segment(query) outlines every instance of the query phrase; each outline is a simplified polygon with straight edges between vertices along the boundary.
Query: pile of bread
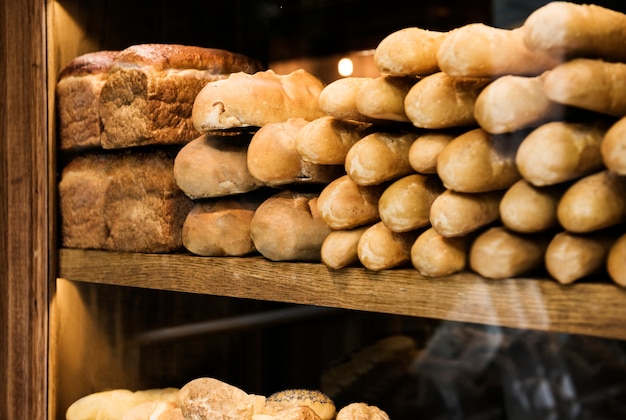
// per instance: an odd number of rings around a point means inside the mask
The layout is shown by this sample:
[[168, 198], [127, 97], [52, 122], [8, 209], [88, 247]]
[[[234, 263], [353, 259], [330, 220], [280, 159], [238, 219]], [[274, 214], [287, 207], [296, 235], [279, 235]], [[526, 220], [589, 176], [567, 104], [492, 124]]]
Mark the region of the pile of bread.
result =
[[103, 391], [87, 395], [75, 401], [66, 411], [66, 420], [86, 420], [90, 419], [109, 420], [297, 420], [389, 420], [388, 415], [378, 407], [359, 402], [350, 403], [337, 411], [335, 404], [327, 395], [318, 390], [294, 389], [279, 391], [267, 397], [260, 395], [250, 394], [235, 386], [212, 377], [201, 377], [190, 381], [181, 388], [168, 388], [133, 391], [125, 389]]
[[[143, 252], [172, 252], [182, 247], [201, 256], [244, 256], [258, 253], [273, 261], [315, 261], [334, 269], [357, 265], [376, 271], [410, 265], [425, 276], [437, 277], [469, 269], [487, 278], [510, 278], [544, 270], [563, 285], [603, 271], [619, 285], [626, 285], [626, 52], [626, 15], [598, 6], [555, 1], [535, 11], [519, 29], [500, 29], [476, 22], [442, 33], [412, 26], [388, 35], [376, 48], [374, 59], [381, 75], [375, 78], [344, 77], [326, 85], [303, 69], [284, 76], [260, 68], [254, 60], [228, 53], [212, 51], [221, 59], [208, 64], [196, 58], [182, 58], [180, 45], [159, 53], [160, 61], [152, 54], [118, 52], [102, 70], [76, 76], [62, 73], [58, 86], [61, 149], [75, 156], [63, 171], [59, 187], [63, 246]], [[76, 59], [86, 62], [105, 60], [104, 52]], [[211, 68], [208, 74], [194, 70], [203, 66]]]

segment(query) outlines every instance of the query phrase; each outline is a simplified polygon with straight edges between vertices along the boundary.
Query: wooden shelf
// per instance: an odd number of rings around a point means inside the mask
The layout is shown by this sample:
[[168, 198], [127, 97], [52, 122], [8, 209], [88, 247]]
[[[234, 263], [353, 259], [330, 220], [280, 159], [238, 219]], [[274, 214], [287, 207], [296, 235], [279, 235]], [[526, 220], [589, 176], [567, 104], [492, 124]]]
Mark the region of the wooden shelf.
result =
[[358, 267], [333, 270], [321, 264], [272, 262], [261, 257], [233, 258], [211, 258], [180, 254], [141, 254], [86, 250], [61, 249], [59, 253], [59, 276], [67, 280], [244, 298], [350, 309], [520, 328], [589, 335], [626, 340], [626, 291], [609, 282], [584, 282], [565, 287], [550, 279], [522, 278], [499, 280], [489, 280], [470, 273], [462, 273], [442, 278], [425, 278], [411, 268], [376, 272]]

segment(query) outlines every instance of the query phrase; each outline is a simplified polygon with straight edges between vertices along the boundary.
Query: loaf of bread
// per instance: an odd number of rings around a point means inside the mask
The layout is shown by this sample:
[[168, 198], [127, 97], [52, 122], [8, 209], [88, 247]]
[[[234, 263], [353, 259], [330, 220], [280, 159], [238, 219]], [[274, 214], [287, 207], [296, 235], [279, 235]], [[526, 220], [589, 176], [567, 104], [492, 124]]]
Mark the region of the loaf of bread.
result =
[[546, 186], [576, 179], [588, 174], [599, 171], [603, 166], [603, 162], [600, 147], [608, 126], [603, 122], [592, 123], [578, 122], [553, 121], [544, 124], [530, 132], [524, 139], [519, 147], [515, 158], [515, 162], [523, 178], [536, 186]]
[[420, 234], [416, 239], [411, 248], [411, 262], [413, 266], [421, 275], [429, 277], [436, 277], [450, 275], [466, 269], [468, 262], [469, 248], [475, 235], [469, 234], [462, 236], [450, 237], [446, 237], [437, 232], [432, 226]]
[[607, 270], [611, 279], [619, 286], [626, 287], [626, 234], [621, 234], [621, 236], [615, 241], [610, 250], [607, 259]]
[[126, 412], [120, 420], [184, 420], [182, 412], [178, 406], [177, 402], [167, 401], [147, 401], [135, 406]]
[[222, 50], [181, 45], [163, 44], [143, 44], [129, 47], [119, 53], [100, 94], [99, 111], [103, 129], [101, 138], [102, 146], [108, 149], [157, 144], [162, 145], [183, 144], [197, 137], [192, 121], [192, 108], [196, 97], [203, 87], [209, 82], [224, 78], [234, 72], [256, 72], [261, 68], [258, 61], [242, 55]]
[[357, 246], [357, 251], [360, 262], [369, 270], [378, 271], [400, 266], [410, 263], [411, 255], [411, 247], [420, 232], [419, 231], [401, 232], [393, 232], [381, 221], [370, 226], [366, 231], [362, 233]]
[[626, 117], [621, 118], [612, 125], [606, 133], [601, 144], [601, 150], [602, 160], [605, 166], [610, 170], [621, 175], [626, 175]]
[[374, 62], [378, 70], [384, 74], [422, 76], [428, 75], [440, 71], [437, 59], [437, 52], [447, 33], [443, 32], [426, 30], [418, 27], [408, 27], [393, 32], [385, 37], [376, 48], [374, 56]]
[[419, 128], [436, 129], [442, 129], [456, 127], [469, 127], [477, 125], [474, 115], [475, 103], [479, 94], [488, 84], [491, 80], [487, 78], [469, 78], [452, 76], [443, 72], [438, 72], [422, 78], [406, 94], [404, 104], [406, 115], [413, 125]]
[[409, 164], [416, 172], [426, 174], [437, 174], [437, 163], [439, 155], [444, 148], [457, 136], [451, 132], [433, 131], [418, 135], [418, 136], [409, 149]]
[[366, 225], [350, 229], [333, 230], [329, 233], [322, 244], [321, 251], [321, 261], [328, 267], [334, 269], [338, 269], [358, 264], [359, 263], [358, 254], [358, 242], [362, 234], [370, 225]]
[[319, 106], [325, 114], [341, 119], [351, 120], [365, 122], [376, 122], [376, 120], [359, 112], [357, 105], [357, 96], [362, 87], [369, 83], [373, 77], [358, 77], [352, 76], [335, 80], [324, 87], [319, 96]]
[[457, 237], [464, 236], [481, 228], [495, 221], [499, 218], [499, 207], [501, 199], [503, 195], [503, 190], [490, 191], [477, 193], [464, 193], [448, 189], [436, 197], [432, 203], [429, 216], [432, 227], [441, 235], [445, 237]]
[[463, 77], [488, 77], [493, 78], [505, 75], [513, 75], [532, 76], [540, 74], [558, 64], [559, 60], [541, 51], [531, 50], [525, 45], [521, 28], [509, 29], [499, 28], [480, 23], [470, 23], [454, 29], [448, 33], [438, 49], [437, 60], [442, 71], [452, 76]]
[[185, 145], [180, 149], [175, 158], [173, 171], [176, 183], [185, 194], [192, 199], [213, 198], [249, 192], [257, 189], [264, 184], [252, 175], [247, 167], [248, 147], [251, 137], [247, 134], [243, 134], [236, 138], [229, 138], [205, 133]]
[[300, 130], [310, 122], [301, 118], [290, 118], [280, 122], [267, 123], [254, 134], [247, 149], [247, 166], [252, 176], [267, 186], [280, 186], [292, 184], [326, 184], [346, 173], [342, 165], [322, 165], [306, 161], [302, 157], [296, 150], [296, 138]]
[[300, 406], [307, 407], [314, 411], [321, 420], [334, 420], [336, 413], [336, 408], [334, 402], [325, 394], [319, 390], [301, 389], [286, 389], [269, 395], [266, 399], [263, 413], [273, 415], [287, 409]]
[[418, 80], [416, 77], [402, 76], [382, 75], [371, 79], [358, 90], [355, 100], [357, 109], [359, 113], [375, 120], [381, 120], [399, 122], [410, 122], [405, 112], [404, 102], [406, 96], [409, 91]]
[[98, 109], [101, 91], [108, 77], [110, 70], [118, 56], [118, 51], [98, 51], [79, 56], [70, 61], [60, 74], [56, 88], [57, 110], [59, 129], [59, 146], [62, 151], [73, 150], [82, 150], [101, 146], [101, 123]]
[[192, 117], [195, 128], [200, 132], [251, 129], [273, 123], [285, 121], [291, 118], [300, 118], [311, 121], [324, 115], [318, 104], [319, 96], [324, 86], [320, 79], [303, 69], [299, 69], [287, 74], [277, 74], [272, 69], [251, 74], [240, 72], [231, 74], [228, 78], [207, 83], [198, 94], [193, 105]]
[[389, 420], [389, 416], [382, 410], [376, 406], [370, 405], [360, 402], [353, 402], [341, 408], [337, 414], [336, 420]]
[[182, 248], [182, 227], [185, 219], [194, 204], [176, 185], [173, 174], [174, 156], [166, 151], [120, 151], [116, 152], [83, 154], [72, 159], [62, 172], [58, 188], [61, 224], [61, 242], [63, 247], [100, 249], [133, 252], [171, 252]]

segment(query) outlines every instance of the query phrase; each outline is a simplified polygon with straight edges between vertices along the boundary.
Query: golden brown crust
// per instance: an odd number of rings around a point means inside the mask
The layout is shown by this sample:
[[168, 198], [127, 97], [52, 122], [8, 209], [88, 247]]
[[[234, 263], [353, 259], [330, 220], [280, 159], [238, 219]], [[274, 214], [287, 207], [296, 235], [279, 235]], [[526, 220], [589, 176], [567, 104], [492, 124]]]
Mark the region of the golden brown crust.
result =
[[601, 145], [601, 151], [603, 162], [608, 169], [621, 175], [626, 175], [626, 117], [620, 119], [612, 125], [606, 133]]
[[434, 277], [449, 275], [464, 270], [467, 265], [469, 248], [473, 235], [467, 235], [456, 237], [445, 237], [438, 233], [433, 227], [427, 229], [417, 237], [411, 248], [411, 260], [413, 267], [417, 269], [423, 276]]
[[611, 249], [607, 258], [607, 270], [612, 280], [621, 287], [626, 287], [626, 234], [624, 234], [618, 238], [611, 248]]
[[334, 269], [338, 269], [349, 266], [355, 265], [359, 262], [357, 248], [359, 239], [363, 233], [369, 226], [362, 226], [357, 228], [349, 229], [333, 230], [327, 236], [322, 244], [321, 253], [321, 261], [327, 266]]
[[[328, 396], [319, 390], [299, 389], [290, 389], [277, 392], [267, 397], [264, 410], [265, 413], [277, 415], [285, 410], [293, 409], [296, 407], [303, 406], [309, 408], [322, 420], [330, 420], [335, 418], [336, 411], [334, 403]], [[296, 410], [305, 412], [301, 414], [306, 414], [306, 410]], [[310, 413], [305, 419], [311, 418]], [[288, 417], [291, 419], [296, 417]]]
[[491, 191], [478, 193], [464, 193], [451, 190], [447, 190], [435, 198], [431, 206], [430, 215], [430, 221], [434, 229], [441, 235], [445, 237], [458, 237], [466, 235], [479, 229], [497, 220], [499, 216], [499, 205], [503, 194], [502, 190]]
[[441, 43], [445, 38], [446, 32], [431, 31], [416, 27], [409, 27], [393, 32], [385, 37], [376, 48], [374, 59], [375, 64], [381, 73], [396, 75], [404, 75], [423, 76], [434, 73], [440, 70], [438, 64], [436, 55]]
[[373, 119], [400, 122], [410, 122], [405, 112], [404, 101], [407, 94], [413, 85], [419, 80], [414, 77], [384, 75], [375, 78], [364, 84], [358, 91], [355, 98], [356, 106], [359, 113]]
[[71, 76], [81, 76], [106, 73], [111, 69], [119, 55], [119, 51], [111, 51], [103, 50], [80, 55], [72, 60], [63, 68], [58, 77], [59, 81]]
[[336, 417], [336, 420], [389, 420], [389, 416], [384, 411], [377, 407], [369, 405], [365, 403], [350, 403], [339, 410]]
[[234, 420], [250, 420], [254, 413], [256, 397], [236, 387], [216, 379], [207, 377], [201, 377], [188, 382], [179, 390], [179, 402], [182, 413], [185, 418], [192, 418], [198, 420], [211, 420], [216, 418]]
[[357, 250], [359, 259], [365, 268], [375, 271], [378, 271], [400, 266], [410, 262], [410, 251], [411, 247], [419, 233], [418, 231], [402, 232], [393, 232], [381, 221], [369, 227], [361, 236], [359, 240]]

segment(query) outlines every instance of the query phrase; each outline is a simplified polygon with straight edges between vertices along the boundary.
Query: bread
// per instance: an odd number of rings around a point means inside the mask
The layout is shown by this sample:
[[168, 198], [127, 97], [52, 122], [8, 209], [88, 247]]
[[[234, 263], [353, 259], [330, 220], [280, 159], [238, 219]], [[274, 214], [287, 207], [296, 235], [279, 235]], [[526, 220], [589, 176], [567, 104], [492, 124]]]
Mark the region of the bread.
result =
[[493, 135], [477, 127], [454, 138], [439, 154], [437, 164], [437, 173], [447, 188], [459, 192], [475, 193], [499, 190], [508, 188], [522, 177], [515, 163], [515, 157], [520, 144], [524, 137], [515, 132], [509, 135]]
[[523, 178], [536, 186], [551, 185], [579, 178], [602, 169], [603, 163], [600, 147], [608, 126], [601, 122], [597, 123], [554, 121], [546, 123], [530, 132], [520, 144], [515, 158], [515, 162]]
[[272, 261], [299, 261], [320, 262], [321, 258], [320, 254], [323, 241], [330, 232], [330, 228], [326, 224], [321, 217], [317, 205], [318, 195], [314, 193], [307, 193], [285, 190], [271, 196], [258, 207], [250, 223], [250, 234], [256, 248], [263, 256]]
[[188, 382], [179, 390], [179, 402], [182, 413], [185, 419], [205, 420], [226, 419], [251, 420], [254, 413], [257, 396], [249, 394], [237, 387], [214, 378], [206, 377], [201, 377]]
[[[314, 410], [307, 406], [301, 405], [303, 406], [296, 406], [285, 409], [277, 412], [272, 416], [268, 417], [271, 419], [276, 420], [321, 420], [320, 416], [318, 416]], [[263, 420], [256, 418], [258, 417], [253, 417], [253, 420]]]
[[343, 165], [348, 151], [356, 142], [366, 135], [370, 134], [373, 129], [372, 124], [349, 120], [342, 119], [330, 116], [325, 116], [311, 121], [300, 129], [296, 135], [295, 143], [296, 151], [304, 161], [322, 165]]
[[317, 201], [318, 208], [320, 216], [329, 227], [336, 230], [341, 229], [349, 229], [379, 221], [380, 220], [378, 203], [386, 185], [361, 186], [355, 183], [348, 175], [344, 175], [329, 183], [321, 192]]
[[559, 202], [557, 209], [557, 217], [560, 223], [566, 230], [576, 233], [587, 233], [617, 225], [626, 221], [626, 177], [618, 175], [607, 170], [603, 170], [579, 179], [566, 190]]
[[248, 147], [250, 140], [250, 135], [242, 135], [238, 138], [226, 138], [222, 136], [203, 134], [188, 143], [180, 149], [175, 158], [173, 172], [176, 183], [183, 192], [192, 199], [213, 198], [249, 192], [257, 189], [264, 184], [252, 175], [247, 167]]
[[441, 43], [447, 34], [447, 32], [431, 31], [417, 27], [407, 27], [391, 33], [381, 40], [375, 49], [374, 62], [378, 70], [383, 74], [401, 75], [424, 76], [439, 71], [437, 52]]
[[304, 406], [313, 410], [321, 420], [331, 420], [335, 418], [336, 412], [336, 408], [334, 403], [327, 395], [322, 392], [317, 390], [301, 389], [288, 389], [274, 393], [267, 397], [263, 413], [274, 414], [284, 410], [299, 406]]
[[103, 148], [110, 149], [156, 144], [160, 145], [183, 144], [197, 137], [191, 118], [194, 100], [206, 83], [223, 78], [234, 72], [254, 72], [260, 69], [259, 61], [241, 55], [223, 50], [171, 44], [143, 44], [129, 47], [119, 53], [100, 95], [99, 111], [103, 127], [101, 142]]
[[59, 130], [59, 146], [62, 151], [77, 150], [100, 147], [101, 124], [98, 107], [101, 91], [108, 77], [109, 72], [117, 57], [119, 51], [97, 51], [79, 56], [70, 61], [60, 73], [56, 87], [56, 95]]
[[61, 226], [61, 245], [68, 248], [99, 249], [119, 251], [156, 253], [177, 251], [182, 248], [182, 224], [194, 204], [176, 185], [173, 174], [174, 156], [166, 151], [148, 151], [138, 152], [125, 151], [113, 153], [92, 153], [75, 156], [63, 170], [58, 186]]
[[613, 282], [619, 286], [626, 287], [626, 269], [625, 265], [626, 259], [626, 234], [621, 234], [612, 246], [609, 252], [606, 265], [608, 273]]
[[350, 148], [345, 158], [345, 169], [348, 176], [357, 184], [363, 186], [376, 185], [402, 177], [414, 172], [408, 161], [409, 150], [417, 135], [410, 132], [384, 132], [380, 131], [367, 135]]
[[251, 74], [240, 72], [231, 74], [228, 78], [207, 83], [198, 94], [193, 105], [192, 118], [195, 128], [201, 132], [232, 130], [260, 127], [270, 123], [282, 122], [292, 118], [300, 118], [311, 121], [324, 115], [318, 104], [318, 99], [324, 85], [318, 78], [301, 68], [288, 74], [277, 74], [272, 69]]
[[357, 105], [357, 96], [361, 88], [370, 82], [374, 78], [370, 77], [358, 77], [352, 76], [335, 80], [325, 86], [319, 96], [319, 106], [325, 114], [337, 118], [372, 123], [376, 120], [359, 112]]
[[549, 100], [562, 104], [617, 117], [626, 116], [626, 63], [616, 62], [608, 62], [597, 59], [577, 58], [561, 64], [546, 74], [543, 84], [543, 88], [546, 96]]
[[544, 91], [544, 80], [550, 72], [546, 72], [539, 76], [529, 77], [525, 76], [507, 75], [500, 77], [483, 89], [475, 100], [474, 115], [479, 126], [488, 132], [496, 134], [508, 133], [527, 128], [534, 128], [548, 121], [562, 118], [565, 112], [563, 105], [550, 100]]
[[366, 404], [366, 403], [355, 402], [347, 405], [340, 409], [336, 416], [336, 420], [389, 420], [389, 416], [381, 409], [375, 406]]
[[446, 237], [438, 233], [436, 229], [430, 227], [421, 233], [416, 239], [411, 248], [411, 262], [413, 266], [422, 276], [432, 277], [447, 276], [465, 270], [468, 264], [469, 247], [474, 237], [470, 234], [454, 237]]
[[612, 61], [626, 61], [626, 52], [622, 47], [626, 42], [626, 17], [623, 13], [592, 4], [579, 4], [563, 1], [553, 1], [539, 8], [529, 15], [523, 25], [524, 42], [529, 49], [544, 52], [562, 60], [566, 60], [575, 57], [596, 57]]
[[429, 217], [432, 203], [445, 189], [437, 175], [411, 174], [397, 180], [386, 187], [379, 200], [379, 216], [382, 222], [391, 230], [395, 232], [406, 232], [430, 225]]
[[610, 170], [621, 175], [626, 175], [626, 117], [623, 117], [610, 126], [603, 139], [600, 148], [603, 164]]
[[185, 420], [178, 406], [177, 402], [169, 401], [147, 401], [136, 406], [125, 412], [121, 420]]
[[410, 250], [412, 245], [419, 233], [418, 231], [404, 232], [393, 232], [381, 221], [370, 226], [361, 236], [357, 245], [357, 253], [360, 261], [368, 270], [378, 271], [400, 266], [410, 262]]
[[358, 112], [366, 116], [375, 120], [384, 120], [404, 123], [405, 122], [410, 122], [405, 112], [404, 101], [407, 94], [412, 87], [419, 80], [415, 77], [384, 75], [368, 80], [358, 91], [355, 100]]
[[479, 94], [488, 84], [492, 80], [485, 78], [477, 78], [455, 77], [443, 72], [438, 72], [421, 78], [406, 94], [404, 102], [405, 113], [412, 124], [418, 128], [439, 129], [458, 127], [469, 127], [477, 125], [474, 115], [475, 103]]
[[448, 189], [436, 197], [432, 203], [429, 216], [432, 227], [441, 235], [445, 237], [458, 237], [466, 235], [479, 229], [499, 219], [499, 205], [503, 194], [503, 190], [490, 191], [479, 193], [463, 193]]
[[304, 160], [296, 149], [296, 138], [300, 130], [308, 124], [307, 120], [300, 118], [291, 118], [284, 121], [265, 124], [253, 136], [247, 149], [247, 166], [252, 176], [267, 186], [280, 186], [292, 184], [326, 184], [345, 173], [342, 165], [320, 165]]
[[558, 64], [559, 60], [543, 52], [528, 49], [523, 40], [522, 30], [518, 28], [514, 29], [507, 29], [499, 28], [480, 23], [470, 23], [451, 30], [441, 44], [437, 53], [437, 60], [442, 71], [452, 76], [461, 77], [488, 77], [493, 78], [505, 75], [515, 75], [532, 76], [540, 74]]
[[328, 267], [334, 269], [338, 269], [358, 264], [359, 262], [357, 249], [359, 240], [364, 231], [370, 226], [366, 225], [350, 229], [333, 230], [325, 238], [321, 248], [321, 261]]
[[439, 155], [448, 143], [452, 141], [455, 136], [455, 134], [437, 131], [420, 134], [412, 144], [409, 150], [409, 164], [416, 172], [426, 174], [437, 174], [437, 162]]

